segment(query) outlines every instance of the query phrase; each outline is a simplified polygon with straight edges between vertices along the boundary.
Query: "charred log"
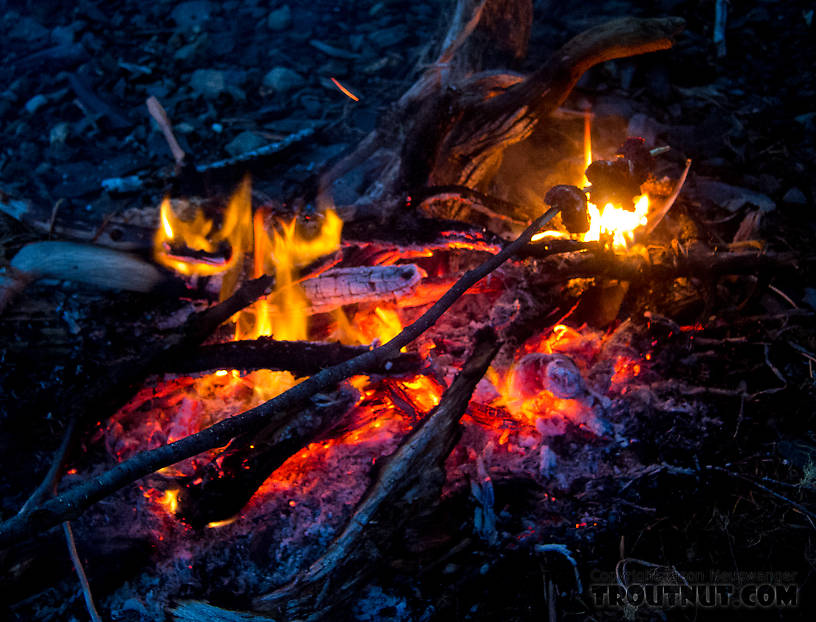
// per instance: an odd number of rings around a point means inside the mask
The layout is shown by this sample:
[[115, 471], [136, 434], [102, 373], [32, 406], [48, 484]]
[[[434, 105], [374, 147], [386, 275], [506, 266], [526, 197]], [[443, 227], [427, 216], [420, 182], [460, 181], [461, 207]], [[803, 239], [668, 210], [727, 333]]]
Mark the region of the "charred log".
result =
[[290, 457], [322, 433], [333, 427], [356, 402], [358, 395], [352, 387], [345, 386], [331, 394], [319, 394], [313, 397], [301, 408], [293, 410], [278, 424], [269, 426], [257, 434], [244, 435], [235, 439], [221, 454], [195, 474], [179, 482], [181, 486], [178, 496], [178, 516], [193, 527], [200, 528], [214, 521], [226, 520], [239, 512], [265, 480]]
[[[163, 371], [172, 373], [187, 374], [222, 369], [254, 370], [265, 369], [290, 372], [299, 377], [312, 375], [325, 368], [344, 362], [369, 350], [369, 346], [347, 346], [336, 343], [278, 341], [271, 337], [261, 337], [255, 340], [237, 341], [202, 346], [170, 361], [164, 366]], [[423, 364], [417, 354], [402, 353], [387, 361], [378, 369], [369, 371], [384, 375], [398, 375], [416, 372]]]

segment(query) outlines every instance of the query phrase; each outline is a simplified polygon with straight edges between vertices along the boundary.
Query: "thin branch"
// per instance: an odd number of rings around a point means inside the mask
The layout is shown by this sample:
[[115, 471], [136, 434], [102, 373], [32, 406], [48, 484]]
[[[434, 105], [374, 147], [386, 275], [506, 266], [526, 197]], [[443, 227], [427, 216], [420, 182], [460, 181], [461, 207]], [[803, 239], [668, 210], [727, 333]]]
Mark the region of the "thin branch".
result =
[[72, 528], [69, 521], [64, 521], [62, 525], [68, 549], [74, 568], [77, 573], [81, 586], [86, 606], [92, 622], [103, 622], [96, 608], [89, 583], [77, 550]]
[[73, 443], [77, 426], [77, 417], [72, 415], [67, 425], [60, 445], [56, 451], [49, 469], [41, 483], [29, 497], [20, 509], [19, 514], [25, 514], [33, 508], [39, 505], [45, 498], [50, 497], [55, 489], [60, 477], [62, 468], [69, 448]]
[[23, 514], [19, 514], [0, 524], [0, 546], [5, 546], [21, 538], [41, 532], [67, 520], [75, 518], [91, 505], [123, 487], [157, 470], [211, 449], [225, 446], [232, 438], [240, 434], [251, 433], [285, 415], [287, 411], [322, 390], [335, 385], [349, 377], [381, 366], [432, 326], [467, 290], [489, 274], [526, 245], [537, 231], [557, 214], [557, 208], [551, 208], [534, 222], [514, 241], [476, 268], [467, 272], [433, 305], [418, 319], [386, 344], [332, 367], [325, 369], [280, 395], [244, 413], [224, 420], [200, 432], [159, 448], [142, 452], [117, 465], [105, 473], [75, 486], [62, 494]]

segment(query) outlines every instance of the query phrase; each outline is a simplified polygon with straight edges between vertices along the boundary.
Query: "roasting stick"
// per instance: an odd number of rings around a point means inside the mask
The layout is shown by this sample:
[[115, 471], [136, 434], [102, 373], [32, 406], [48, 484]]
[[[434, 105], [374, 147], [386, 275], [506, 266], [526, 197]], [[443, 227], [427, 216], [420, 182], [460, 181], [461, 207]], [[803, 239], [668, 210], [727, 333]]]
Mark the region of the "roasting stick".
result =
[[399, 354], [400, 349], [413, 341], [433, 325], [467, 290], [489, 274], [524, 247], [537, 232], [559, 212], [558, 208], [551, 208], [537, 219], [516, 239], [476, 268], [467, 272], [433, 305], [418, 319], [387, 343], [347, 361], [325, 369], [289, 390], [257, 407], [213, 425], [198, 433], [156, 449], [141, 452], [117, 465], [105, 473], [72, 487], [60, 495], [9, 519], [0, 524], [0, 546], [5, 546], [24, 537], [36, 534], [78, 516], [91, 505], [126, 485], [160, 469], [211, 449], [224, 446], [235, 436], [258, 430], [280, 418], [290, 409], [321, 390], [335, 385], [353, 375], [361, 374]]

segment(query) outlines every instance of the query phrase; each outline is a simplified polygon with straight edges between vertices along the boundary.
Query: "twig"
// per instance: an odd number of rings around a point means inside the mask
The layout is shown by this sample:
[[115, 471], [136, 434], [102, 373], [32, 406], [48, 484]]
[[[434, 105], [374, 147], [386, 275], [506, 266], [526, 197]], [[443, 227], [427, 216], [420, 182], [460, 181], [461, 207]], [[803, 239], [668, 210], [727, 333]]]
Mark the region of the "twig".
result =
[[[102, 474], [75, 486], [38, 507], [11, 518], [0, 524], [0, 546], [4, 546], [23, 537], [35, 534], [80, 515], [87, 507], [119, 489], [159, 469], [211, 449], [224, 446], [236, 436], [258, 430], [319, 391], [335, 385], [349, 377], [379, 367], [427, 330], [470, 288], [497, 268], [525, 245], [540, 228], [555, 216], [559, 210], [552, 208], [534, 222], [514, 241], [476, 268], [467, 272], [433, 305], [418, 319], [387, 343], [352, 359], [323, 370], [284, 393], [248, 411], [217, 423], [202, 431], [165, 446], [139, 453]], [[229, 304], [228, 299], [218, 307]]]
[[242, 153], [234, 157], [198, 165], [195, 168], [197, 172], [201, 173], [217, 169], [225, 168], [245, 163], [260, 158], [273, 155], [281, 152], [289, 147], [310, 137], [315, 133], [315, 129], [310, 126], [290, 135], [281, 141], [266, 145], [256, 149]]
[[178, 166], [183, 166], [186, 155], [176, 140], [168, 115], [163, 107], [155, 96], [151, 96], [145, 101], [149, 112], [160, 128]]
[[96, 608], [89, 583], [81, 561], [79, 557], [73, 532], [70, 522], [66, 521], [62, 523], [63, 530], [71, 559], [80, 582], [86, 606], [92, 622], [103, 622]]
[[444, 479], [444, 463], [459, 437], [459, 421], [466, 409], [474, 389], [501, 345], [491, 328], [477, 332], [472, 353], [450, 386], [441, 397], [438, 406], [413, 429], [393, 454], [381, 461], [374, 481], [356, 507], [352, 516], [324, 554], [292, 582], [257, 599], [255, 603], [259, 608], [280, 610], [284, 619], [304, 618], [310, 621], [325, 619], [330, 610], [345, 601], [369, 572], [396, 531], [402, 528], [411, 513], [438, 498]]
[[52, 460], [51, 466], [40, 484], [28, 498], [19, 511], [19, 514], [25, 514], [38, 505], [46, 498], [52, 495], [60, 476], [68, 450], [72, 443], [77, 429], [77, 417], [72, 415], [67, 425], [60, 445], [56, 451]]

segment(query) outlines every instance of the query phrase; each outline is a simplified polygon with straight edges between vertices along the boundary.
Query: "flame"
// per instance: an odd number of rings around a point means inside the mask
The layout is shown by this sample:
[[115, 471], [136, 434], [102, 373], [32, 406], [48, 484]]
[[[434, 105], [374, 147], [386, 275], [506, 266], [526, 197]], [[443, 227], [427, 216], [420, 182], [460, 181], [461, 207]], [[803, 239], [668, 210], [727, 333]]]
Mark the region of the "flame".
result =
[[[591, 112], [587, 109], [584, 113], [584, 171], [589, 167], [593, 160], [592, 156], [591, 133]], [[585, 174], [583, 177], [583, 185], [584, 187], [589, 185], [589, 181]]]
[[[276, 289], [268, 296], [234, 316], [235, 340], [250, 339], [271, 335], [280, 340], [306, 340], [308, 328], [308, 301], [297, 281], [299, 268], [338, 249], [343, 222], [331, 209], [324, 214], [322, 226], [316, 235], [307, 235], [298, 225], [296, 218], [282, 223], [269, 234], [266, 230], [263, 210], [258, 210], [252, 215], [250, 182], [247, 176], [228, 202], [219, 227], [198, 208], [191, 219], [182, 219], [175, 213], [169, 199], [165, 198], [160, 207], [160, 223], [154, 239], [155, 258], [158, 262], [184, 275], [209, 275], [224, 273], [220, 295], [222, 300], [233, 293], [243, 268], [243, 256], [252, 252], [252, 274], [255, 278], [274, 273], [276, 277]], [[294, 377], [288, 373], [261, 370], [252, 374], [251, 381], [259, 397], [268, 399], [295, 385]], [[200, 253], [215, 254], [225, 245], [229, 247], [230, 256], [221, 263], [173, 255], [173, 248], [186, 248]], [[228, 370], [220, 370], [209, 376], [222, 382]], [[247, 382], [234, 372], [227, 380], [236, 383]], [[205, 381], [202, 391], [209, 386]]]
[[379, 305], [369, 310], [360, 310], [354, 316], [352, 321], [341, 308], [331, 312], [337, 325], [333, 336], [345, 345], [369, 345], [376, 342], [385, 343], [389, 341], [402, 331], [403, 325], [398, 308]]
[[[160, 205], [160, 224], [154, 237], [154, 255], [157, 262], [182, 274], [190, 276], [194, 275], [207, 276], [222, 273], [240, 265], [250, 232], [246, 225], [251, 209], [249, 179], [245, 178], [226, 206], [221, 220], [220, 227], [216, 228], [214, 220], [208, 218], [200, 208], [195, 209], [191, 219], [183, 219], [176, 214], [169, 198], [165, 198]], [[223, 245], [229, 252], [229, 256], [224, 259], [211, 260], [182, 257], [174, 254], [174, 248], [186, 248], [192, 251], [214, 255], [222, 250]]]
[[[599, 241], [603, 238], [610, 238], [612, 247], [619, 250], [627, 248], [633, 240], [635, 232], [638, 228], [647, 224], [647, 216], [649, 209], [649, 197], [644, 194], [636, 198], [634, 211], [629, 211], [608, 202], [601, 210], [594, 204], [588, 201], [588, 208], [590, 228], [586, 233], [572, 236], [576, 240], [583, 242], [592, 242]], [[583, 142], [584, 160], [584, 171], [593, 161], [591, 137], [591, 114], [588, 110], [584, 112], [584, 138]], [[537, 242], [546, 239], [571, 237], [567, 232], [553, 230], [545, 230], [532, 235], [531, 242]], [[580, 186], [585, 187], [589, 186], [589, 181], [584, 173]]]
[[621, 249], [626, 248], [633, 239], [635, 230], [639, 227], [647, 224], [647, 216], [649, 208], [649, 197], [644, 194], [637, 198], [634, 211], [629, 211], [609, 203], [600, 211], [594, 203], [587, 203], [590, 217], [590, 229], [582, 237], [582, 241], [598, 241], [603, 236], [611, 236], [613, 247]]
[[213, 521], [206, 524], [206, 528], [217, 528], [225, 526], [234, 523], [238, 519], [240, 515], [236, 514], [236, 515], [227, 519], [222, 520], [218, 521]]

